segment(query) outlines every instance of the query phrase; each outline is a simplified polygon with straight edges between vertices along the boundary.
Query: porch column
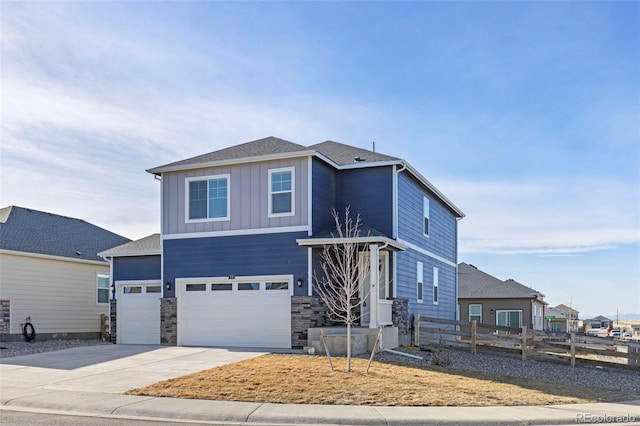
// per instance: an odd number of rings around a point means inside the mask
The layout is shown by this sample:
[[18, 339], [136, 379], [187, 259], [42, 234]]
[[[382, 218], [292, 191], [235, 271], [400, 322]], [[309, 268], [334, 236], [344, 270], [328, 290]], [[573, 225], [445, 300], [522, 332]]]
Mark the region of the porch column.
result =
[[379, 292], [378, 288], [379, 284], [379, 273], [378, 269], [379, 263], [379, 253], [377, 244], [373, 244], [369, 246], [370, 260], [370, 275], [369, 304], [370, 302], [369, 313], [370, 319], [369, 328], [378, 328], [378, 306]]

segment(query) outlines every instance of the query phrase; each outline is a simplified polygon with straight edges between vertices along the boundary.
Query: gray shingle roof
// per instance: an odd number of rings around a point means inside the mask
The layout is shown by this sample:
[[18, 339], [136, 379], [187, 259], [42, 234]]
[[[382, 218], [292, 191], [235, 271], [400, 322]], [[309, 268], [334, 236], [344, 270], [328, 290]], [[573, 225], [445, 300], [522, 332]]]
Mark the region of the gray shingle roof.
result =
[[332, 141], [326, 141], [321, 143], [309, 146], [308, 148], [316, 151], [328, 158], [335, 163], [341, 166], [357, 163], [370, 163], [388, 161], [401, 161], [400, 159], [395, 157], [340, 143]]
[[486, 273], [471, 265], [461, 262], [458, 266], [458, 286], [459, 298], [463, 299], [476, 298], [526, 298], [542, 300], [544, 296], [539, 292], [529, 287], [523, 285], [511, 279], [503, 281]]
[[167, 167], [172, 167], [201, 164], [227, 160], [247, 158], [269, 155], [289, 153], [308, 150], [304, 146], [278, 138], [270, 136], [262, 139], [248, 142], [190, 158], [149, 169], [149, 172], [154, 173], [154, 170]]
[[40, 211], [14, 206], [10, 206], [0, 209], [0, 249], [64, 257], [75, 259], [98, 261], [105, 261], [98, 256], [99, 252], [131, 240], [89, 223], [82, 220]]
[[126, 243], [99, 253], [100, 256], [110, 257], [113, 256], [135, 256], [146, 255], [161, 254], [161, 243], [160, 234], [152, 234], [144, 238]]

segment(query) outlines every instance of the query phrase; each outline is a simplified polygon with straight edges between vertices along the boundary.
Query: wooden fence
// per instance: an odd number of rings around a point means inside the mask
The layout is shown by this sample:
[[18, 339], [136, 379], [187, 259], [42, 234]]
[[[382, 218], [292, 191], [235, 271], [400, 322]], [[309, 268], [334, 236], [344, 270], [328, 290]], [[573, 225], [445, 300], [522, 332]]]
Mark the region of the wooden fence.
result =
[[640, 343], [615, 340], [611, 339], [563, 333], [549, 334], [543, 331], [529, 330], [525, 327], [517, 328], [481, 323], [450, 320], [414, 315], [414, 344], [422, 348], [441, 346], [464, 348], [476, 353], [479, 348], [484, 351], [499, 352], [519, 355], [524, 362], [527, 358], [562, 360], [574, 366], [577, 360], [581, 363], [594, 363], [640, 370]]

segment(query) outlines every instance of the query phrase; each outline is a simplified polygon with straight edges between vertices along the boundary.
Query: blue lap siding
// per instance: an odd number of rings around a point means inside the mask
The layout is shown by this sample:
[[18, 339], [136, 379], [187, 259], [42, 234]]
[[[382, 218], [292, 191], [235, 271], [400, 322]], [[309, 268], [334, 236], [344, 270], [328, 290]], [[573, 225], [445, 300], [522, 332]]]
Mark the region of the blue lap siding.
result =
[[[402, 252], [398, 252], [396, 260], [397, 297], [409, 299], [409, 309], [410, 313], [450, 319], [456, 319], [457, 303], [456, 265], [457, 261], [457, 215], [440, 201], [436, 196], [425, 188], [412, 177], [405, 172], [398, 175], [398, 238], [413, 246]], [[417, 261], [423, 262], [424, 269], [423, 278], [423, 303], [417, 303]], [[424, 197], [429, 198], [429, 237], [425, 236], [423, 230], [424, 213], [423, 209]], [[438, 304], [433, 303], [433, 267], [439, 269]]]
[[334, 223], [331, 212], [336, 206], [336, 172], [332, 167], [321, 161], [313, 158], [312, 180], [313, 184], [312, 197], [312, 232], [314, 233], [325, 231], [334, 227]]
[[161, 280], [161, 255], [149, 255], [147, 256], [113, 257], [113, 278], [114, 282], [124, 280]]
[[[273, 275], [294, 275], [294, 281], [302, 277], [304, 282], [302, 287], [294, 286], [295, 295], [306, 295], [308, 283], [307, 277], [307, 249], [298, 245], [295, 239], [308, 237], [306, 232], [235, 236], [180, 239], [172, 239], [163, 241], [164, 259], [164, 281], [174, 284], [176, 278], [200, 277], [213, 277]], [[164, 297], [175, 297], [175, 284], [170, 290], [165, 292]]]

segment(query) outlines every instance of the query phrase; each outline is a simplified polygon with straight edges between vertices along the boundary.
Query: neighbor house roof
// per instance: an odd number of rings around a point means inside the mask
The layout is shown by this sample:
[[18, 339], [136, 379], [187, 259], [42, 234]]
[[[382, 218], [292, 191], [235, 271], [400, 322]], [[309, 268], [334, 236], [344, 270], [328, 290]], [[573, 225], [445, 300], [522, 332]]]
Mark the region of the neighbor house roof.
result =
[[543, 303], [543, 294], [531, 288], [517, 282], [511, 279], [504, 281], [490, 275], [480, 270], [475, 266], [464, 263], [458, 264], [458, 297], [461, 299], [473, 299], [480, 298], [484, 299], [507, 298], [519, 298], [536, 299]]
[[103, 257], [132, 256], [157, 255], [161, 254], [161, 241], [160, 234], [156, 233], [145, 237], [141, 239], [129, 242], [109, 249], [98, 254]]
[[211, 167], [255, 161], [263, 161], [306, 156], [315, 156], [327, 162], [340, 169], [370, 167], [396, 164], [410, 173], [439, 198], [459, 217], [464, 217], [464, 213], [422, 175], [403, 159], [356, 147], [332, 141], [327, 141], [306, 147], [286, 140], [271, 136], [183, 160], [148, 169], [147, 172], [158, 175], [162, 173], [199, 168]]
[[557, 308], [558, 307], [548, 307], [546, 308], [545, 309], [545, 317], [555, 317], [555, 319], [567, 319], [568, 317], [568, 312], [562, 310]]
[[559, 304], [554, 308], [563, 311], [566, 313], [572, 313], [572, 314], [577, 316], [578, 313], [579, 315], [579, 311], [568, 306], [563, 304]]
[[79, 219], [54, 214], [15, 206], [11, 206], [0, 209], [0, 250], [4, 250], [95, 261], [105, 261], [98, 256], [98, 252], [131, 241], [126, 238]]

